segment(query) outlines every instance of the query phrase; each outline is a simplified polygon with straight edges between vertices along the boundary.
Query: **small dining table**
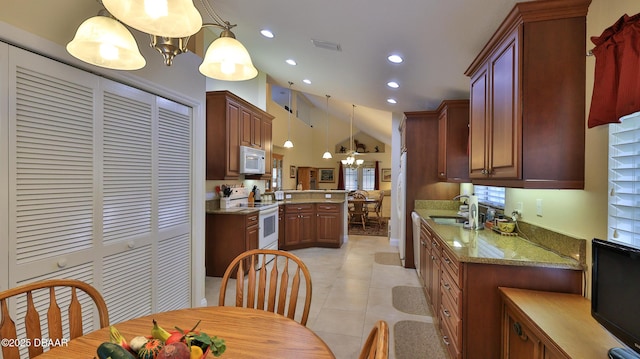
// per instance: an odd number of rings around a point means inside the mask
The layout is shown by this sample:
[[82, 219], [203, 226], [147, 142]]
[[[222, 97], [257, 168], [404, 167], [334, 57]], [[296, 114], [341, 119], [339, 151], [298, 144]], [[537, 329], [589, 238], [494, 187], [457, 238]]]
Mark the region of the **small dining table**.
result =
[[[334, 354], [323, 340], [306, 326], [279, 314], [255, 309], [236, 307], [211, 306], [184, 309], [158, 313], [112, 324], [127, 340], [140, 335], [145, 336], [150, 335], [154, 320], [167, 331], [178, 327], [184, 330], [189, 330], [200, 321], [196, 329], [212, 337], [216, 336], [225, 340], [226, 350], [220, 358], [240, 359], [247, 358], [330, 358], [335, 358]], [[103, 328], [72, 340], [65, 346], [55, 347], [39, 356], [39, 359], [55, 358], [78, 359], [94, 358], [98, 347], [101, 343], [109, 341], [109, 328]], [[210, 353], [207, 358], [215, 358]]]

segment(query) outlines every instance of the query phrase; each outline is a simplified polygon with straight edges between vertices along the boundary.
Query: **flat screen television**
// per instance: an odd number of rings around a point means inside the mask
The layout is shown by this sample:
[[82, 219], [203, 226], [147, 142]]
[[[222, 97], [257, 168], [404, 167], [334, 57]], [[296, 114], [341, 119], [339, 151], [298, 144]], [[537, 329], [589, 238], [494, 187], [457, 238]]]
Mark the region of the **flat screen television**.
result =
[[635, 352], [640, 354], [640, 248], [636, 248], [613, 241], [607, 241], [594, 238], [592, 242], [592, 276], [591, 313], [594, 318], [611, 333]]

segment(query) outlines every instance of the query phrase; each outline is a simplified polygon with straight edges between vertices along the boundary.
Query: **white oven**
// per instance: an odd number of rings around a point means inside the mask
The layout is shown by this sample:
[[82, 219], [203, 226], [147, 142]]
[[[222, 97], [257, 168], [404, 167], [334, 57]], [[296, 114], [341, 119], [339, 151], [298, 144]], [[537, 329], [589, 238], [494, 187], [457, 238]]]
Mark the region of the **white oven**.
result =
[[259, 207], [259, 249], [271, 249], [278, 250], [278, 206], [276, 203], [267, 205], [261, 204]]

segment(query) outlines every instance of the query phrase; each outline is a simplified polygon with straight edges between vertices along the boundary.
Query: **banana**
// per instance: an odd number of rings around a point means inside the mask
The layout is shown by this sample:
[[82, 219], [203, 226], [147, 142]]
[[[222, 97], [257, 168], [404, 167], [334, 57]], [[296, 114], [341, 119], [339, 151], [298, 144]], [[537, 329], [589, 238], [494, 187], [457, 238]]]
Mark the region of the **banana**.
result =
[[129, 345], [125, 339], [120, 333], [114, 326], [110, 326], [110, 342], [113, 343], [117, 344], [121, 346], [125, 349], [131, 351], [131, 349]]
[[151, 331], [151, 334], [153, 338], [161, 340], [163, 343], [169, 338], [171, 334], [157, 324], [157, 323], [154, 318], [153, 321], [153, 327]]

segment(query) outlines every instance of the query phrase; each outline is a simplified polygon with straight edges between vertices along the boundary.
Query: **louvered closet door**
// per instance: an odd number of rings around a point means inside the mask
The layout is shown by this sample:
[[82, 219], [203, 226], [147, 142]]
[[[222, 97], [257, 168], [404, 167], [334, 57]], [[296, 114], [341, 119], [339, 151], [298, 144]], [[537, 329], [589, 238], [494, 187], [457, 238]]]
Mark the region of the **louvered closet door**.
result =
[[94, 98], [99, 78], [87, 73], [16, 48], [11, 47], [9, 53], [9, 227], [9, 284], [13, 286], [19, 283], [36, 280], [50, 273], [68, 273], [92, 283], [97, 270], [94, 266], [94, 210], [95, 186], [93, 133], [94, 129]]
[[6, 175], [8, 167], [8, 154], [9, 150], [8, 137], [8, 72], [3, 69], [8, 69], [8, 45], [4, 43], [0, 42], [0, 140], [0, 204], [0, 234], [0, 291], [5, 290], [9, 287], [8, 274], [9, 252], [9, 242], [8, 209], [5, 205], [8, 204], [8, 178]]
[[102, 267], [103, 271], [102, 284], [105, 300], [109, 309], [111, 322], [115, 323], [132, 318], [152, 313], [152, 295], [155, 279], [152, 271], [155, 242], [157, 238], [156, 210], [157, 205], [154, 201], [154, 136], [155, 96], [121, 84], [104, 80], [102, 119], [100, 143], [101, 152], [102, 202]]
[[156, 303], [157, 311], [164, 311], [189, 307], [191, 302], [191, 213], [192, 113], [191, 108], [158, 97], [157, 103], [158, 113], [158, 171], [157, 175], [158, 183], [158, 274]]

